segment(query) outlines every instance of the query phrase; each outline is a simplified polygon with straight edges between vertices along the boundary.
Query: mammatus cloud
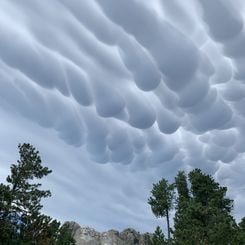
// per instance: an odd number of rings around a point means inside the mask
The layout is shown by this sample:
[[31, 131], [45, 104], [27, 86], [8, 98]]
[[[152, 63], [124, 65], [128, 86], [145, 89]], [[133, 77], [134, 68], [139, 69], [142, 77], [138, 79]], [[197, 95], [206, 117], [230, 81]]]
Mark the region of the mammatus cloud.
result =
[[[184, 3], [179, 0], [171, 1], [155, 0], [150, 3], [136, 0], [113, 1], [109, 0], [78, 1], [74, 0], [53, 0], [49, 4], [39, 1], [2, 0], [0, 4], [0, 108], [3, 116], [1, 128], [16, 127], [12, 118], [10, 124], [4, 123], [8, 117], [22, 120], [24, 129], [29, 122], [42, 131], [52, 132], [53, 137], [58, 136], [56, 140], [50, 140], [59, 144], [61, 148], [68, 147], [75, 156], [69, 168], [74, 169], [78, 168], [81, 176], [83, 170], [97, 182], [101, 173], [105, 175], [101, 181], [104, 187], [111, 188], [109, 192], [114, 198], [112, 207], [118, 212], [128, 212], [128, 218], [134, 209], [133, 204], [127, 204], [127, 197], [135, 195], [122, 177], [105, 181], [112, 174], [116, 175], [125, 174], [129, 179], [129, 183], [133, 183], [133, 176], [137, 176], [135, 185], [142, 184], [149, 193], [150, 184], [162, 176], [172, 178], [179, 169], [202, 168], [233, 189], [238, 186], [242, 188], [238, 181], [243, 169], [245, 135], [244, 118], [245, 94], [244, 77], [245, 52], [243, 46], [245, 39], [244, 26], [243, 1], [233, 1], [189, 0]], [[124, 193], [120, 197], [115, 195], [111, 183], [117, 181]], [[98, 184], [87, 187], [94, 193], [87, 197], [92, 201], [98, 194]], [[55, 179], [57, 191], [61, 186], [69, 186], [65, 178]], [[103, 217], [91, 218], [102, 228]], [[138, 195], [140, 205], [146, 201], [147, 195]], [[242, 199], [237, 192], [234, 196], [239, 207]], [[143, 216], [139, 215], [133, 224], [137, 227]], [[77, 184], [90, 182], [88, 177], [81, 182], [77, 176]], [[69, 189], [77, 192], [79, 187], [72, 184]], [[101, 197], [101, 205], [105, 205], [106, 198]], [[235, 173], [237, 182], [233, 180], [233, 176], [226, 173]], [[41, 138], [35, 137], [35, 142], [42, 142]], [[64, 162], [61, 170], [69, 167]], [[117, 225], [112, 217], [110, 224]], [[117, 200], [121, 200], [118, 205], [113, 206]], [[238, 212], [238, 217], [242, 214], [241, 207]], [[28, 135], [34, 134], [27, 130]], [[137, 179], [144, 176], [144, 180]]]

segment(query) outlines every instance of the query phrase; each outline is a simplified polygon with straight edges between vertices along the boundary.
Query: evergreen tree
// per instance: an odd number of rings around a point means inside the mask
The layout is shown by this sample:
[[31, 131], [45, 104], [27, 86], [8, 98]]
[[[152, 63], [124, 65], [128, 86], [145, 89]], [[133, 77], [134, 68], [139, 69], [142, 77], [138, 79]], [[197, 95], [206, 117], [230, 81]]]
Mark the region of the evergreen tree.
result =
[[193, 205], [192, 204], [190, 195], [188, 187], [187, 177], [183, 171], [180, 171], [177, 175], [175, 179], [175, 185], [178, 195], [175, 215], [174, 220], [174, 238], [176, 242], [175, 243], [181, 245], [179, 244], [187, 245], [191, 244], [195, 244], [196, 240], [195, 236], [192, 234], [195, 234], [199, 232], [193, 230], [197, 229], [197, 228], [191, 219], [191, 217], [190, 213]]
[[174, 186], [173, 184], [169, 184], [167, 180], [165, 179], [161, 179], [157, 184], [153, 184], [153, 188], [151, 192], [152, 196], [148, 199], [148, 202], [151, 206], [152, 211], [156, 217], [166, 217], [167, 223], [168, 239], [170, 242], [170, 228], [169, 213], [173, 206], [174, 192]]
[[234, 244], [240, 245], [244, 245], [245, 243], [245, 216], [244, 219], [243, 217], [237, 227], [236, 235]]
[[59, 245], [75, 245], [75, 239], [74, 241], [73, 237], [74, 233], [73, 235], [71, 228], [66, 224], [62, 225], [59, 229], [59, 232], [57, 238], [56, 244]]
[[[16, 164], [11, 164], [11, 174], [6, 178], [8, 185], [0, 184], [0, 244], [8, 245], [21, 244], [37, 244], [44, 245], [63, 244], [61, 243], [57, 243], [64, 233], [72, 235], [68, 229], [60, 227], [60, 223], [41, 213], [42, 206], [40, 201], [44, 198], [51, 196], [50, 190], [40, 190], [41, 184], [36, 181], [51, 173], [51, 170], [41, 165], [41, 159], [38, 152], [34, 147], [29, 144], [18, 145], [20, 157]], [[71, 242], [66, 242], [67, 245], [75, 243], [70, 235]]]
[[[173, 240], [168, 239], [168, 243], [172, 242], [173, 244], [178, 245], [241, 245], [245, 244], [245, 218], [237, 225], [231, 213], [233, 206], [233, 201], [226, 197], [227, 188], [221, 186], [214, 180], [212, 176], [202, 173], [200, 169], [195, 169], [188, 174], [188, 179], [184, 172], [180, 172], [176, 175], [174, 186], [177, 193], [176, 198], [174, 223]], [[152, 208], [153, 213], [158, 217], [167, 216], [167, 213], [172, 207], [173, 198], [174, 194], [173, 185], [168, 183], [164, 178], [158, 183], [153, 185], [152, 196], [148, 201]], [[159, 229], [155, 233], [156, 237], [161, 237]]]
[[158, 225], [155, 231], [151, 240], [151, 243], [149, 244], [154, 245], [166, 245], [168, 244], [166, 240], [165, 239], [164, 233], [162, 231]]
[[188, 187], [187, 178], [184, 172], [183, 171], [179, 171], [176, 177], [175, 178], [175, 186], [177, 190], [178, 194], [178, 199], [181, 201], [188, 201], [190, 197], [189, 191]]
[[[189, 173], [190, 190], [186, 191], [187, 181], [183, 181], [185, 178], [183, 173], [179, 173], [176, 179], [176, 184], [179, 197], [177, 201], [175, 220], [175, 228], [174, 235], [176, 244], [186, 245], [193, 244], [205, 244], [216, 245], [235, 244], [234, 241], [236, 234], [236, 224], [231, 214], [233, 204], [232, 200], [226, 198], [226, 193], [227, 189], [225, 187], [221, 187], [210, 175], [203, 174], [200, 169], [195, 169]], [[185, 195], [190, 192], [190, 195]]]

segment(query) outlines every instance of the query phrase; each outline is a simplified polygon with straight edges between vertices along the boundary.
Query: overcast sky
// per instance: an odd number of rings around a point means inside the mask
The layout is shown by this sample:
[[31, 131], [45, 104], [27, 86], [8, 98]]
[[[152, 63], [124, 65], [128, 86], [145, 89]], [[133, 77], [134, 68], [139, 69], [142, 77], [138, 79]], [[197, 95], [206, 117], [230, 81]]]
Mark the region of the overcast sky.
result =
[[87, 1], [73, 0], [0, 0], [0, 177], [2, 182], [9, 170], [9, 166], [18, 158], [17, 143], [30, 142], [39, 150], [44, 164], [52, 169], [53, 173], [44, 180], [44, 186], [52, 191], [53, 197], [45, 202], [45, 212], [63, 221], [70, 220], [102, 230], [132, 227], [141, 231], [152, 231], [164, 221], [155, 219], [147, 203], [153, 183], [164, 177], [171, 181], [179, 170], [188, 171], [197, 167], [212, 175], [222, 184], [228, 186], [230, 197], [235, 200], [235, 216], [239, 219], [245, 215], [245, 58], [245, 2], [241, 0], [91, 0]]

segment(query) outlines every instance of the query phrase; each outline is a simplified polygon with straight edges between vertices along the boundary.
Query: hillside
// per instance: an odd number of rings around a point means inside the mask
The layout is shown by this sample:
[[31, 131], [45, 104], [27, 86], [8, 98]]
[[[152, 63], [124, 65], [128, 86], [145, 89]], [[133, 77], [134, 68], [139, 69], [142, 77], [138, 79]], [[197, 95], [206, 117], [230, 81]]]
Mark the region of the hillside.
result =
[[129, 228], [121, 232], [115, 230], [111, 230], [104, 232], [99, 232], [92, 228], [88, 227], [82, 227], [75, 222], [66, 222], [72, 229], [74, 236], [77, 245], [137, 245], [135, 244], [141, 245], [145, 245], [149, 244], [149, 239], [151, 235], [151, 234], [147, 233], [141, 234], [133, 229]]

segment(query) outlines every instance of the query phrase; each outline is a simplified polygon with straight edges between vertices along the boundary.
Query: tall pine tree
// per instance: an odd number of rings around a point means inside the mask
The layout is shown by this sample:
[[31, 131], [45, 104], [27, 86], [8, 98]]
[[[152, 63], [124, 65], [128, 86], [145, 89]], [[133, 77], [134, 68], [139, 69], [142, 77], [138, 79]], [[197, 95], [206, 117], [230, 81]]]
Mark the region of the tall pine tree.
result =
[[174, 191], [174, 186], [173, 184], [169, 184], [167, 180], [165, 179], [161, 179], [157, 184], [153, 184], [153, 188], [151, 192], [152, 196], [148, 199], [148, 202], [151, 206], [152, 211], [156, 217], [166, 217], [167, 224], [168, 240], [169, 242], [171, 237], [170, 234], [170, 224], [169, 215], [170, 211], [173, 207]]
[[209, 175], [202, 173], [200, 169], [195, 169], [190, 172], [188, 176], [190, 187], [188, 190], [189, 195], [187, 197], [187, 179], [184, 173], [180, 172], [176, 178], [176, 185], [179, 197], [178, 197], [177, 202], [175, 220], [175, 229], [174, 233], [176, 244], [207, 244], [214, 245], [235, 244], [234, 241], [236, 234], [236, 224], [231, 214], [233, 204], [232, 200], [228, 199], [226, 195], [227, 188], [221, 186]]
[[41, 184], [36, 181], [51, 173], [51, 170], [42, 166], [39, 153], [31, 144], [23, 144], [18, 146], [20, 157], [16, 164], [11, 164], [11, 173], [6, 180], [8, 185], [0, 184], [0, 244], [8, 245], [21, 244], [44, 244], [46, 245], [61, 244], [64, 233], [69, 235], [65, 237], [67, 245], [74, 244], [74, 241], [70, 230], [60, 226], [60, 223], [52, 218], [41, 213], [42, 206], [41, 201], [44, 198], [51, 196], [50, 190], [41, 190]]

